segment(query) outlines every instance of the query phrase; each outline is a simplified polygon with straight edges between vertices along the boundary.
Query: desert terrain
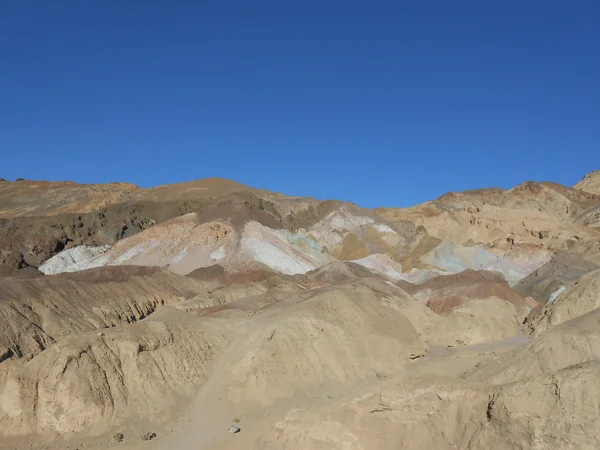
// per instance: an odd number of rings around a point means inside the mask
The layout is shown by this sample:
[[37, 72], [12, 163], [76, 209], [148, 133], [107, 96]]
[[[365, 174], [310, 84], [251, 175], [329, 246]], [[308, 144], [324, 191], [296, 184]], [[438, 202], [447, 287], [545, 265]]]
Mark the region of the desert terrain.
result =
[[68, 182], [0, 181], [0, 449], [181, 450], [288, 449], [348, 450], [423, 449], [599, 449], [600, 441], [600, 171], [594, 171], [573, 186], [527, 181], [507, 190], [493, 188], [451, 193], [414, 207], [365, 209], [349, 202], [285, 196], [222, 179], [209, 179], [145, 189], [126, 183], [84, 185]]

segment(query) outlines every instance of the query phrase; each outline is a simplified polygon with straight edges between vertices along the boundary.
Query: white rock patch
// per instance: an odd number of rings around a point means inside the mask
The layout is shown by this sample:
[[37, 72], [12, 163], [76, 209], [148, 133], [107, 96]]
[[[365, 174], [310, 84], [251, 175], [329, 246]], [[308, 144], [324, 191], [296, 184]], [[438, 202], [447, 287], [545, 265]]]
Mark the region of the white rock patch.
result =
[[108, 262], [108, 256], [106, 253], [111, 247], [110, 245], [103, 246], [80, 246], [65, 250], [51, 258], [37, 268], [46, 275], [51, 275], [66, 272], [73, 272], [103, 266]]
[[407, 278], [401, 273], [402, 269], [400, 264], [394, 261], [387, 255], [377, 254], [373, 254], [357, 260], [350, 261], [365, 267], [376, 271], [382, 273], [390, 278], [397, 280], [406, 280]]
[[111, 264], [114, 265], [120, 265], [147, 252], [147, 250], [143, 245], [139, 245], [130, 249], [129, 249], [122, 254], [117, 257]]
[[546, 305], [550, 305], [566, 288], [567, 287], [563, 285], [551, 294], [546, 302]]
[[274, 270], [289, 274], [305, 273], [315, 269], [333, 260], [333, 258], [324, 252], [322, 246], [302, 231], [294, 233], [283, 230], [275, 230], [255, 222], [250, 222], [245, 225], [241, 242], [242, 253], [254, 261], [260, 262]]
[[187, 248], [184, 248], [171, 260], [170, 264], [173, 265], [174, 265], [181, 261], [187, 254]]
[[340, 244], [347, 232], [357, 232], [362, 226], [374, 223], [372, 218], [364, 216], [358, 216], [345, 209], [341, 209], [330, 214], [324, 219], [313, 226], [309, 231], [309, 235], [322, 245], [326, 246], [330, 248]]
[[246, 237], [242, 239], [242, 244], [247, 253], [256, 261], [261, 263], [277, 271], [287, 274], [292, 274], [305, 273], [317, 267], [291, 255], [286, 253], [276, 246], [270, 243], [266, 242], [250, 237]]
[[414, 268], [409, 271], [403, 274], [406, 280], [414, 284], [420, 284], [428, 280], [436, 277], [442, 275], [446, 275], [449, 273], [439, 270], [435, 269], [431, 270], [426, 270]]
[[210, 256], [213, 260], [218, 261], [222, 260], [226, 255], [225, 247], [223, 246], [219, 247], [216, 251], [213, 251], [210, 255]]
[[499, 272], [508, 282], [512, 286], [549, 260], [550, 256], [549, 252], [543, 251], [528, 256], [514, 257], [508, 253], [501, 255], [497, 255], [479, 245], [473, 246], [462, 246], [446, 241], [420, 258], [422, 262], [438, 268], [450, 274], [461, 272], [468, 269]]
[[389, 225], [375, 223], [375, 224], [372, 225], [376, 230], [382, 233], [388, 233], [397, 234], [392, 228], [388, 226]]

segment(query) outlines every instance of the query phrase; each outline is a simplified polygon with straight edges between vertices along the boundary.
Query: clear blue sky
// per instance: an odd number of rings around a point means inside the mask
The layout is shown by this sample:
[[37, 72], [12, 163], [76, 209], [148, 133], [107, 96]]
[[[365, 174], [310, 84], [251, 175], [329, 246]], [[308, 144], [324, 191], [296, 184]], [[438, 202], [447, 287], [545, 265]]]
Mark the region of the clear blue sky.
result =
[[404, 206], [431, 199], [451, 190], [496, 186], [507, 188], [526, 180], [549, 180], [571, 185], [592, 169], [600, 169], [600, 2], [596, 1], [359, 1], [162, 1], [21, 0], [0, 2], [0, 177], [91, 182], [126, 181], [146, 186], [217, 176], [288, 194], [348, 200], [367, 207], [386, 205]]

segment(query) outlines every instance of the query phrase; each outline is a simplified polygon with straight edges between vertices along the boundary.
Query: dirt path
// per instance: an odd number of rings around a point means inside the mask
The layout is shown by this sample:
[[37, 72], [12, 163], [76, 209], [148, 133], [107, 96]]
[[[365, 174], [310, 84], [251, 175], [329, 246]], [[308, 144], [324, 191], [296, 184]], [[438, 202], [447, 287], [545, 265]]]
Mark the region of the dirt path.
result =
[[158, 440], [154, 448], [158, 450], [170, 450], [174, 449], [185, 450], [195, 450], [207, 448], [230, 435], [226, 429], [235, 417], [234, 409], [228, 400], [226, 388], [221, 374], [226, 373], [228, 363], [234, 356], [236, 345], [235, 341], [230, 344], [229, 350], [218, 360], [211, 370], [211, 375], [203, 384], [194, 398], [177, 422], [174, 430], [170, 435], [162, 437]]
[[276, 312], [242, 318], [233, 325], [228, 326], [235, 334], [227, 349], [211, 368], [209, 375], [191, 402], [176, 421], [174, 429], [170, 434], [160, 437], [156, 442], [153, 450], [198, 450], [211, 448], [223, 440], [235, 437], [228, 430], [229, 426], [234, 423], [243, 428], [245, 419], [238, 414], [235, 407], [228, 398], [228, 367], [243, 356], [243, 348], [240, 344], [248, 334], [268, 323], [268, 317]]

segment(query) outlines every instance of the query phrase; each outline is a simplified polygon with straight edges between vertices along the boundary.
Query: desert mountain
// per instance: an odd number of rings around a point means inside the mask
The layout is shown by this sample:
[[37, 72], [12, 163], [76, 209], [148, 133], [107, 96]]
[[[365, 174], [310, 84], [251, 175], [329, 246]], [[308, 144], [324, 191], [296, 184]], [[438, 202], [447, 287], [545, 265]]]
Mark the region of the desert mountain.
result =
[[216, 178], [146, 189], [129, 184], [83, 185], [68, 182], [0, 181], [0, 392], [0, 449], [43, 448], [131, 449], [432, 449], [599, 449], [600, 371], [600, 248], [598, 172], [592, 172], [573, 188], [550, 183], [526, 182], [510, 190], [492, 189], [453, 193], [411, 208], [364, 209], [352, 203], [281, 195]]

